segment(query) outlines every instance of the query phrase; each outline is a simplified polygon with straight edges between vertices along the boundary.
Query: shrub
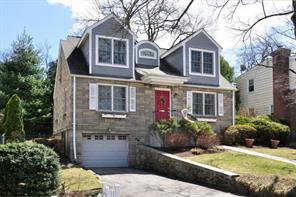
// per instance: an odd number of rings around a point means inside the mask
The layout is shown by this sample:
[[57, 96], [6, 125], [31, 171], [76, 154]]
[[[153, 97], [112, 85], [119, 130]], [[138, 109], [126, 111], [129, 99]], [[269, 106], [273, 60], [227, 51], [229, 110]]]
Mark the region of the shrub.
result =
[[157, 131], [161, 134], [164, 135], [170, 133], [175, 129], [179, 127], [179, 125], [176, 119], [174, 118], [172, 118], [168, 120], [160, 120], [156, 122], [152, 125], [153, 129]]
[[219, 145], [220, 142], [218, 137], [217, 134], [213, 133], [203, 133], [199, 135], [197, 139], [197, 143], [200, 148], [205, 149], [209, 149], [214, 147], [218, 145]]
[[253, 127], [249, 125], [234, 125], [227, 128], [224, 133], [224, 143], [230, 145], [239, 145], [237, 144], [243, 145], [244, 143], [244, 139], [247, 138], [255, 138], [256, 136], [256, 129]]
[[5, 108], [5, 112], [3, 120], [3, 129], [6, 134], [6, 139], [9, 141], [19, 141], [23, 139], [25, 133], [24, 131], [23, 118], [23, 114], [24, 112], [20, 98], [15, 94], [9, 99], [9, 100]]
[[252, 117], [240, 116], [236, 116], [235, 120], [235, 124], [239, 125], [243, 125], [250, 124], [253, 118]]
[[256, 142], [263, 145], [269, 145], [270, 143], [270, 139], [275, 139], [280, 140], [282, 144], [286, 144], [288, 142], [288, 138], [290, 133], [290, 128], [287, 126], [280, 123], [274, 122], [270, 120], [264, 118], [260, 118], [260, 117], [253, 120], [252, 119], [251, 125], [257, 130], [256, 135]]
[[59, 158], [56, 153], [52, 150], [48, 148], [43, 145], [34, 143], [11, 143], [4, 145], [0, 145], [0, 196], [4, 195], [15, 196], [50, 196], [55, 192], [59, 185]]
[[187, 145], [189, 141], [189, 138], [188, 133], [182, 132], [174, 132], [170, 133], [166, 136], [165, 141], [166, 145], [170, 147], [183, 147]]
[[186, 131], [190, 132], [191, 133], [197, 138], [198, 136], [199, 135], [203, 133], [214, 133], [214, 132], [210, 124], [206, 122], [197, 122], [199, 121], [192, 122], [184, 120], [181, 120], [180, 123], [181, 128], [182, 128]]

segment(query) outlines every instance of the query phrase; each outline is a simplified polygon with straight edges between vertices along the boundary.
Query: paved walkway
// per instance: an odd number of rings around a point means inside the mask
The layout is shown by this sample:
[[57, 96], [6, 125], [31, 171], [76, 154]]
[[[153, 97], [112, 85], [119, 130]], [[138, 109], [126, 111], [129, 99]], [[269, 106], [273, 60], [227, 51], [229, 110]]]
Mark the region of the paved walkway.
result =
[[243, 153], [251, 155], [265, 158], [279, 161], [295, 165], [296, 167], [296, 162], [295, 160], [291, 160], [284, 158], [280, 157], [267, 154], [257, 152], [249, 150], [242, 148], [229, 146], [223, 145], [222, 145], [218, 147], [229, 150]]
[[120, 197], [239, 197], [233, 194], [221, 191], [203, 186], [189, 183], [165, 177], [148, 172], [143, 171], [130, 168], [96, 168], [91, 169], [100, 176], [103, 182], [110, 184], [120, 184]]

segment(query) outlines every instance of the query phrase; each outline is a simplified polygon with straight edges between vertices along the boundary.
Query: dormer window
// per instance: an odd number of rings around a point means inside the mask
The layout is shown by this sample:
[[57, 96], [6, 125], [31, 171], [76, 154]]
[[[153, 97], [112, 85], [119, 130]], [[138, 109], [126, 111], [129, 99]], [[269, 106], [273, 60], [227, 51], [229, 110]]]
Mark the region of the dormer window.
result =
[[194, 75], [211, 76], [215, 76], [215, 52], [206, 50], [196, 49], [190, 48], [189, 51], [189, 58], [190, 74]]
[[97, 40], [96, 44], [97, 50], [96, 64], [98, 65], [107, 66], [114, 66], [127, 67], [128, 65], [128, 50], [127, 48], [128, 44], [128, 40], [126, 39], [113, 38], [109, 37], [101, 36], [96, 36]]
[[142, 48], [144, 49], [140, 49], [139, 52], [139, 56], [140, 58], [155, 59], [157, 58], [157, 52], [154, 50], [147, 48]]

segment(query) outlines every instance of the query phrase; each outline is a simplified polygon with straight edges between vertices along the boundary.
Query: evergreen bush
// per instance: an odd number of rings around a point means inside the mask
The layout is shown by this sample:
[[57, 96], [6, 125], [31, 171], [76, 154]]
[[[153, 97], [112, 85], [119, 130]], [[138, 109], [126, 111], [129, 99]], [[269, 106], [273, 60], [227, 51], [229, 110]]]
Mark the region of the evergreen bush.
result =
[[49, 196], [55, 193], [59, 185], [59, 157], [52, 149], [48, 148], [43, 145], [35, 143], [9, 143], [5, 145], [0, 145], [0, 196]]
[[4, 117], [2, 126], [4, 131], [6, 135], [6, 139], [9, 141], [19, 141], [23, 139], [25, 134], [24, 130], [23, 119], [24, 112], [21, 100], [15, 93], [9, 100], [7, 104], [6, 105]]

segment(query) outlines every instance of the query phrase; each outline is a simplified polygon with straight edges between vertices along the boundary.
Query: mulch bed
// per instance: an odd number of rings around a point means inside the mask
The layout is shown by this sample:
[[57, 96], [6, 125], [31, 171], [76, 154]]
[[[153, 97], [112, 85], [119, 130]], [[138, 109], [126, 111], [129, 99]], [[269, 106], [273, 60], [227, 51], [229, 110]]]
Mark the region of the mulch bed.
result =
[[183, 158], [188, 157], [190, 157], [202, 154], [218, 153], [226, 151], [223, 149], [217, 148], [217, 147], [210, 149], [205, 150], [205, 149], [190, 147], [183, 147], [181, 148], [160, 148], [160, 150], [166, 152]]

